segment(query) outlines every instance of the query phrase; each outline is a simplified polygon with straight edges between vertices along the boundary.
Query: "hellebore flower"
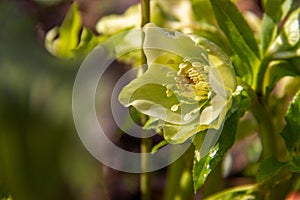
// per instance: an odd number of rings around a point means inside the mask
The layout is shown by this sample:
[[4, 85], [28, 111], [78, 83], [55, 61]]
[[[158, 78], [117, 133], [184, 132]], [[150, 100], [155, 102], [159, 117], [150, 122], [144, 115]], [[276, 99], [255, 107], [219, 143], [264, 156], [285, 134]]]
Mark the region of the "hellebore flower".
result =
[[150, 117], [144, 128], [148, 129], [153, 128], [157, 130], [162, 130], [164, 138], [170, 143], [181, 143], [185, 141], [200, 132], [209, 129], [219, 130], [221, 129], [227, 113], [230, 109], [232, 105], [232, 94], [236, 88], [236, 80], [233, 68], [229, 59], [218, 47], [207, 40], [196, 35], [189, 34], [185, 34], [160, 28], [152, 24], [148, 24], [143, 28], [144, 34], [144, 40], [143, 47], [147, 60], [148, 67], [147, 71], [124, 87], [119, 96], [119, 100], [125, 107], [134, 106], [138, 111]]

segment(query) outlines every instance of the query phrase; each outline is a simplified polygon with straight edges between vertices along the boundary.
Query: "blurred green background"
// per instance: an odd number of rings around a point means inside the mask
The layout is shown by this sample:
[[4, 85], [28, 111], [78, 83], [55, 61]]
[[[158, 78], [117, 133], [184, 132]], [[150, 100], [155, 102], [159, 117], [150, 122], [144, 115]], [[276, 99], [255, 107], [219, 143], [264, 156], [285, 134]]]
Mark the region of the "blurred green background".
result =
[[[55, 0], [24, 1], [18, 0], [16, 1], [0, 1], [0, 20], [1, 24], [0, 37], [0, 160], [0, 199], [5, 199], [10, 195], [14, 200], [59, 199], [105, 199], [104, 187], [101, 164], [88, 153], [81, 143], [74, 127], [71, 108], [72, 102], [72, 89], [75, 76], [80, 64], [80, 60], [61, 60], [49, 54], [43, 46], [43, 38], [49, 29], [61, 22], [66, 11], [72, 2]], [[87, 25], [91, 26], [104, 10], [109, 13], [109, 9], [115, 9], [112, 5], [107, 3], [90, 13], [90, 21], [86, 17]]]

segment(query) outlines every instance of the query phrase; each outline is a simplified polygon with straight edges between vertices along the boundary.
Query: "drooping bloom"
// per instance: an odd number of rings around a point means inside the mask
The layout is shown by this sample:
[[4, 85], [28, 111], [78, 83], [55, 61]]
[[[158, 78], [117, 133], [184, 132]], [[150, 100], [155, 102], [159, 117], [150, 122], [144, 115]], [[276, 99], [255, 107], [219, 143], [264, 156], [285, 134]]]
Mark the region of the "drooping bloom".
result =
[[233, 68], [229, 59], [218, 47], [209, 41], [196, 35], [189, 34], [185, 34], [160, 28], [152, 24], [148, 24], [143, 29], [145, 36], [143, 47], [147, 60], [148, 68], [144, 74], [129, 83], [121, 92], [119, 96], [119, 101], [125, 106], [133, 106], [142, 113], [149, 116], [149, 121], [146, 123], [145, 128], [153, 128], [157, 130], [162, 130], [165, 139], [171, 143], [181, 143], [194, 136], [200, 132], [209, 129], [219, 130], [221, 129], [227, 113], [230, 109], [232, 105], [232, 94], [236, 88], [236, 80]]

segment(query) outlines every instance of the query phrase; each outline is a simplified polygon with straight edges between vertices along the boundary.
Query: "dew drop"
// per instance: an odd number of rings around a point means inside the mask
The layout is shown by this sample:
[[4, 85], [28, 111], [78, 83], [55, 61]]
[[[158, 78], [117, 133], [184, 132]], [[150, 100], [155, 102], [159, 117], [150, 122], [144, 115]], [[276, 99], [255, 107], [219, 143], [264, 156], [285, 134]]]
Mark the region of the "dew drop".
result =
[[203, 53], [201, 53], [201, 55], [207, 62], [208, 60], [207, 56]]
[[197, 108], [193, 110], [192, 111], [193, 115], [194, 114], [200, 111], [200, 108]]
[[204, 69], [205, 71], [209, 71], [209, 66], [207, 65], [203, 67], [205, 68]]
[[201, 151], [196, 150], [195, 152], [195, 156], [198, 162], [199, 162], [201, 157], [200, 152]]
[[187, 121], [191, 119], [191, 113], [189, 113], [184, 116], [184, 121]]
[[212, 158], [214, 158], [215, 157], [217, 153], [217, 149], [215, 149], [208, 155]]
[[167, 89], [166, 92], [167, 97], [171, 97], [172, 95], [173, 94], [171, 90]]
[[176, 111], [178, 110], [179, 106], [180, 105], [176, 104], [171, 107], [171, 111], [175, 112]]

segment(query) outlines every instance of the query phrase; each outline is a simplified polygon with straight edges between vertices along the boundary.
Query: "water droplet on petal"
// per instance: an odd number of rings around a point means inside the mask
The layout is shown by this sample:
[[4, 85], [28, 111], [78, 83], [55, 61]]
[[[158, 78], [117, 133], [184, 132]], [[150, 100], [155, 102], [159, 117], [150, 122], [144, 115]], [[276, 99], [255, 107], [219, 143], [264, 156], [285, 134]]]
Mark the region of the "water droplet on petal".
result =
[[191, 113], [189, 113], [184, 116], [184, 121], [187, 121], [191, 119]]
[[203, 53], [201, 53], [201, 57], [202, 55], [204, 59], [207, 60], [208, 60], [206, 55]]
[[193, 110], [192, 111], [193, 115], [194, 114], [200, 111], [201, 108], [197, 108]]
[[173, 94], [171, 90], [167, 89], [166, 92], [167, 97], [173, 96], [171, 95]]
[[176, 104], [171, 107], [171, 111], [175, 112], [176, 111], [178, 110], [179, 106], [180, 105]]
[[206, 65], [205, 67], [204, 65], [204, 70], [206, 71], [210, 71], [208, 70], [210, 69], [208, 65]]

